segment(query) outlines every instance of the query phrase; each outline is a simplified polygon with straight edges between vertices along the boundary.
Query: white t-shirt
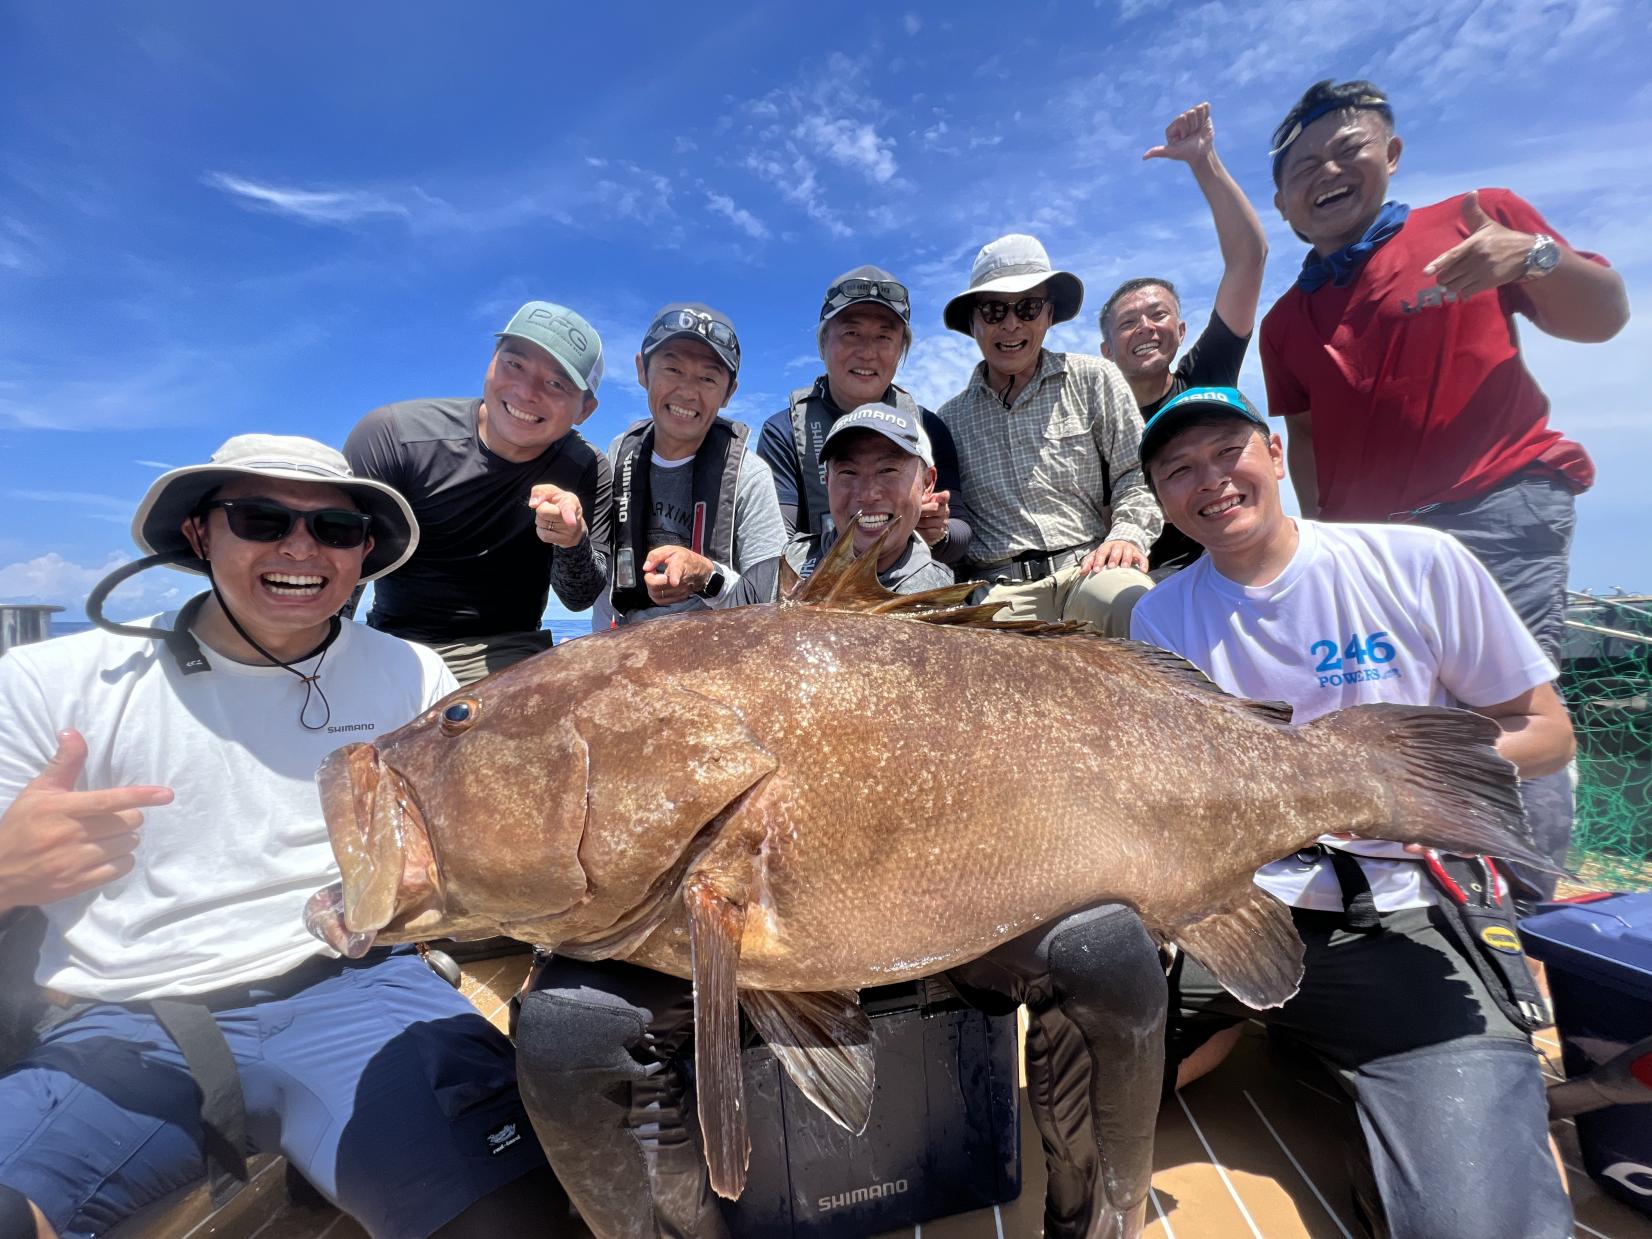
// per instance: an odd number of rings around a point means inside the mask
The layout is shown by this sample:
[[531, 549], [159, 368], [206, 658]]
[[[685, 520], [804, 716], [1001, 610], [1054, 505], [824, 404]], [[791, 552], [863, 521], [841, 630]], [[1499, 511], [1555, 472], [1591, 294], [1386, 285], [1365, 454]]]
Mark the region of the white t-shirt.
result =
[[[1181, 654], [1230, 693], [1251, 699], [1287, 701], [1298, 725], [1345, 707], [1367, 703], [1484, 707], [1502, 703], [1558, 675], [1483, 566], [1450, 535], [1418, 526], [1300, 522], [1300, 545], [1287, 567], [1266, 586], [1243, 586], [1220, 575], [1206, 555], [1141, 598], [1132, 615], [1132, 637]], [[1342, 909], [1342, 893], [1327, 858], [1306, 865], [1292, 856], [1259, 869], [1256, 882], [1290, 905], [1324, 910]], [[1433, 891], [1415, 860], [1361, 859], [1379, 909], [1387, 911], [1433, 903]], [[1363, 857], [1407, 857], [1399, 843], [1326, 840]]]
[[[56, 732], [72, 726], [86, 736], [89, 752], [81, 789], [158, 784], [175, 790], [172, 804], [146, 810], [132, 873], [89, 892], [45, 906], [48, 925], [36, 981], [72, 995], [118, 1002], [186, 995], [273, 977], [328, 949], [305, 930], [301, 912], [311, 893], [339, 878], [314, 782], [318, 765], [333, 749], [393, 731], [457, 685], [433, 651], [349, 622], [321, 660], [320, 683], [332, 711], [328, 727], [313, 733], [298, 723], [305, 687], [282, 667], [242, 665], [203, 646], [212, 670], [185, 676], [160, 642], [95, 630], [14, 649], [0, 659], [0, 813], [41, 770], [56, 749]], [[170, 614], [143, 623], [170, 629], [176, 617]], [[314, 660], [296, 666], [313, 673]]]

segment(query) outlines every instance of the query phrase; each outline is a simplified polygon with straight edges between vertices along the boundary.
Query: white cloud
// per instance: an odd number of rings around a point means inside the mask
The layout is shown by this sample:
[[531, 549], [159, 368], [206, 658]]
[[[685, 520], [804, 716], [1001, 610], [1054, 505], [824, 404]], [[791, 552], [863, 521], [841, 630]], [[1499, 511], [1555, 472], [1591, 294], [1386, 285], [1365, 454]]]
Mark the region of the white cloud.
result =
[[[84, 565], [65, 558], [55, 550], [33, 558], [0, 566], [0, 599], [9, 602], [47, 603], [65, 607], [65, 618], [78, 619], [84, 612], [84, 601], [94, 585], [131, 558], [112, 551], [101, 564]], [[128, 620], [173, 608], [196, 590], [190, 588], [190, 582], [201, 583], [202, 579], [164, 569], [145, 573], [121, 585], [110, 598], [105, 610], [111, 619]]]
[[754, 239], [761, 240], [769, 237], [769, 231], [762, 221], [749, 211], [740, 207], [728, 195], [713, 191], [707, 193], [708, 205]]
[[956, 332], [947, 331], [943, 333], [918, 335], [897, 376], [897, 382], [913, 394], [924, 406], [933, 409], [962, 390], [982, 356], [973, 339]]
[[395, 217], [410, 221], [413, 214], [409, 207], [379, 194], [361, 190], [311, 190], [265, 184], [221, 172], [209, 172], [203, 178], [204, 183], [233, 196], [253, 208], [287, 216], [312, 224], [345, 225], [380, 217]]
[[922, 20], [916, 13], [909, 11], [903, 15], [903, 27], [909, 36], [916, 35], [922, 28]]
[[872, 182], [881, 185], [891, 180], [897, 172], [893, 139], [880, 137], [873, 124], [846, 119], [812, 115], [805, 118], [795, 131], [796, 136], [836, 163], [859, 172]]
[[744, 163], [746, 168], [775, 186], [787, 200], [801, 208], [809, 217], [835, 237], [846, 238], [853, 235], [853, 231], [836, 211], [826, 204], [814, 164], [788, 144], [785, 148], [789, 163], [771, 153], [755, 152], [748, 155]]

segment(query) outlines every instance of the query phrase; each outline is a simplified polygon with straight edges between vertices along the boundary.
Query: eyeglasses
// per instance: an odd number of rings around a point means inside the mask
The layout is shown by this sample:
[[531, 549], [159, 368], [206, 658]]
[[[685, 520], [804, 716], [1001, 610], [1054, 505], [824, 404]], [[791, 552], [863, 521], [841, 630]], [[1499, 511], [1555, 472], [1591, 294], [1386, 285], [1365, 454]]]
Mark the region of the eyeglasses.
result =
[[666, 338], [683, 331], [692, 331], [712, 343], [730, 350], [737, 362], [740, 356], [740, 347], [737, 336], [731, 326], [706, 314], [687, 309], [677, 309], [663, 313], [650, 327], [645, 338], [643, 351], [648, 351]]
[[1002, 322], [1012, 310], [1019, 321], [1030, 322], [1039, 317], [1051, 299], [1044, 297], [1025, 297], [1012, 304], [1002, 300], [983, 300], [976, 303], [974, 309], [984, 323], [991, 325]]
[[223, 509], [230, 531], [242, 540], [264, 543], [280, 542], [290, 534], [296, 521], [302, 520], [311, 536], [319, 544], [336, 549], [352, 549], [363, 545], [373, 521], [372, 515], [348, 509], [295, 510], [268, 500], [215, 500], [204, 505], [202, 510]]
[[822, 313], [856, 301], [874, 299], [893, 307], [904, 319], [910, 316], [909, 293], [905, 286], [895, 281], [872, 280], [863, 278], [854, 278], [844, 280], [828, 289]]

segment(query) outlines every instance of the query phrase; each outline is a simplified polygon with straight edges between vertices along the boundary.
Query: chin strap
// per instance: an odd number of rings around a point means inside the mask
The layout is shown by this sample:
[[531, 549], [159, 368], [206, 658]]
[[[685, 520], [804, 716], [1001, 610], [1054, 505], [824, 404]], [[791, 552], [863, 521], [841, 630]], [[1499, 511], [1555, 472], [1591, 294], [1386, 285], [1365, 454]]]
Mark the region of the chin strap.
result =
[[[105, 616], [103, 608], [111, 592], [124, 581], [149, 568], [182, 564], [205, 568], [213, 595], [237, 634], [270, 663], [290, 672], [305, 685], [305, 696], [299, 712], [299, 722], [306, 730], [322, 731], [330, 724], [330, 705], [319, 682], [324, 655], [342, 631], [342, 621], [336, 616], [331, 617], [328, 635], [313, 651], [286, 663], [269, 652], [246, 631], [226, 603], [209, 568], [193, 551], [178, 551], [149, 556], [117, 569], [101, 580], [90, 592], [84, 607], [89, 620], [99, 627], [123, 635], [155, 639], [162, 642], [182, 675], [192, 675], [212, 669], [190, 629], [209, 595], [200, 593], [179, 609], [175, 627], [168, 629], [114, 622]], [[319, 656], [314, 672], [306, 676], [293, 665]], [[319, 699], [322, 716], [318, 722], [308, 721], [312, 698]]]

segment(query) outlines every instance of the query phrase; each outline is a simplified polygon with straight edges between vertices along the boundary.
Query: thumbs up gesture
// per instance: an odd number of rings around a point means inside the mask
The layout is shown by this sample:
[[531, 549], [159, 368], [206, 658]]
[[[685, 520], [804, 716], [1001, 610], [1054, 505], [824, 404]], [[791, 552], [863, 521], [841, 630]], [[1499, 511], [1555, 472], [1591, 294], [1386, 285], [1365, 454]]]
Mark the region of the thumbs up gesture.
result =
[[1464, 196], [1461, 207], [1462, 223], [1470, 231], [1466, 239], [1438, 256], [1423, 268], [1424, 274], [1435, 276], [1439, 286], [1462, 300], [1477, 293], [1520, 280], [1526, 273], [1526, 261], [1535, 241], [1535, 236], [1508, 228], [1491, 219], [1482, 209], [1476, 189]]
[[167, 804], [174, 798], [169, 787], [136, 786], [87, 791], [74, 790], [87, 758], [87, 745], [80, 733], [71, 729], [59, 733], [57, 750], [40, 774], [26, 785], [0, 819], [0, 914], [21, 906], [43, 905], [78, 894], [131, 872], [143, 808]]

